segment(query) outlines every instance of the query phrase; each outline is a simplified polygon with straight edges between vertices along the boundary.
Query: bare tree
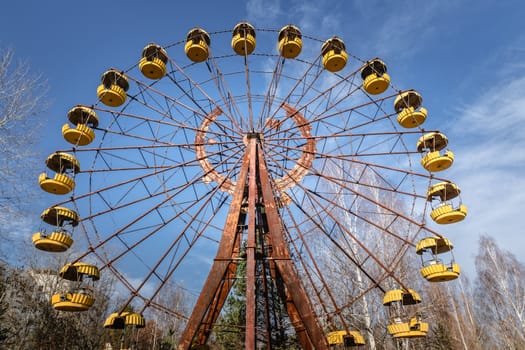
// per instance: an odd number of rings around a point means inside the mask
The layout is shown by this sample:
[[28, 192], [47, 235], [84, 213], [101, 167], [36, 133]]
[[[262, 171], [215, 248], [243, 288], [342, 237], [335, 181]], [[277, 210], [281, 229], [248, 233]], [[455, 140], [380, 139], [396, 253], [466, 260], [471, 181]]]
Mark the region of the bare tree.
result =
[[430, 302], [425, 308], [426, 319], [429, 323], [430, 331], [425, 342], [426, 348], [430, 349], [441, 350], [455, 349], [472, 350], [482, 349], [477, 338], [477, 322], [471, 317], [470, 312], [473, 306], [470, 288], [464, 288], [461, 280], [467, 281], [463, 275], [460, 280], [450, 283], [429, 283], [425, 289], [425, 293], [426, 297]]
[[[158, 342], [160, 349], [169, 345], [175, 349], [176, 341], [181, 335], [184, 329], [186, 322], [185, 318], [175, 315], [171, 315], [161, 311], [155, 310], [151, 310], [147, 316], [153, 320], [156, 327], [162, 337]], [[160, 304], [165, 305], [172, 310], [178, 310], [181, 314], [185, 311], [188, 311], [189, 299], [188, 292], [180, 285], [176, 284], [172, 281], [169, 281], [163, 288], [155, 300]]]
[[23, 349], [101, 349], [104, 342], [105, 331], [102, 325], [107, 314], [109, 299], [108, 291], [112, 288], [112, 279], [104, 277], [94, 291], [96, 302], [87, 312], [76, 312], [56, 311], [52, 306], [50, 301], [52, 293], [58, 288], [59, 282], [58, 274], [51, 270], [26, 270], [18, 268], [6, 267], [4, 282], [6, 286], [5, 298], [7, 309], [3, 317], [2, 324], [8, 331], [6, 339], [0, 344], [0, 349], [8, 349], [12, 350]]
[[[343, 310], [342, 316], [351, 327], [362, 331], [367, 343], [367, 349], [395, 349], [397, 345], [385, 331], [389, 320], [386, 309], [382, 304], [383, 293], [377, 287], [369, 291], [374, 282], [369, 279], [380, 280], [386, 271], [368, 255], [371, 254], [383, 261], [387, 266], [394, 266], [396, 276], [405, 281], [410, 281], [409, 287], [418, 290], [421, 280], [413, 254], [407, 254], [407, 246], [395, 235], [404, 237], [408, 239], [408, 235], [413, 235], [415, 229], [407, 220], [400, 218], [393, 220], [394, 214], [387, 208], [396, 208], [400, 212], [405, 212], [405, 205], [391, 191], [381, 191], [381, 179], [369, 168], [355, 164], [347, 169], [340, 163], [326, 169], [332, 177], [338, 179], [349, 179], [349, 182], [328, 184], [328, 191], [336, 204], [330, 210], [339, 222], [330, 233], [332, 239], [336, 241], [339, 247], [345, 251], [345, 256], [334, 254], [331, 244], [323, 235], [313, 235], [312, 239], [319, 241], [315, 243], [316, 251], [315, 260], [322, 269], [336, 300], [343, 304], [360, 296], [352, 306]], [[385, 290], [397, 287], [394, 282], [387, 279], [379, 284]], [[365, 252], [359, 245], [365, 245], [370, 253]], [[331, 218], [327, 215], [323, 222], [331, 222]], [[346, 233], [338, 228], [345, 226]]]
[[[35, 161], [43, 156], [37, 153], [35, 145], [39, 142], [42, 123], [40, 113], [46, 109], [45, 97], [47, 92], [47, 85], [40, 75], [33, 74], [30, 70], [29, 63], [21, 61], [14, 63], [14, 50], [0, 48], [0, 188], [0, 239], [3, 247], [12, 247], [14, 242], [10, 237], [14, 237], [9, 232], [18, 229], [17, 224], [24, 221], [23, 210], [39, 190], [35, 184], [36, 170], [39, 163]], [[4, 258], [8, 252], [3, 252]]]
[[482, 332], [485, 336], [483, 340], [484, 348], [513, 349], [525, 349], [525, 266], [512, 254], [499, 248], [494, 239], [483, 235], [479, 242], [479, 250], [476, 259], [477, 276], [475, 297], [476, 313], [482, 328]]
[[26, 197], [22, 195], [33, 190], [26, 191], [27, 184], [20, 180], [27, 179], [25, 175], [34, 176], [27, 172], [28, 168], [35, 160], [35, 150], [33, 145], [37, 144], [42, 123], [38, 115], [46, 108], [45, 95], [47, 91], [46, 84], [41, 76], [32, 74], [27, 62], [13, 63], [14, 55], [13, 50], [9, 49], [2, 51], [0, 48], [0, 159], [3, 164], [0, 168], [0, 173], [3, 179], [2, 183], [10, 185], [0, 187], [0, 209], [11, 208], [16, 204], [20, 204]]

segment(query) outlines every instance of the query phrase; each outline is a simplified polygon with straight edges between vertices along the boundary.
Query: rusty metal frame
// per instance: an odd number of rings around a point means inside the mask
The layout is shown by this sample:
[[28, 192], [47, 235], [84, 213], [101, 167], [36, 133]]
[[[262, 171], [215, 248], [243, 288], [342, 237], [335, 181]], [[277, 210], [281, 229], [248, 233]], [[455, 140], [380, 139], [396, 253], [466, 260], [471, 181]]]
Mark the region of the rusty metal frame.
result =
[[[329, 349], [325, 338], [290, 255], [274, 194], [278, 189], [273, 189], [262, 151], [259, 134], [255, 133], [248, 136], [248, 143], [226, 221], [217, 254], [179, 343], [178, 350], [189, 350], [196, 346], [206, 344], [235, 280], [243, 230], [247, 225], [246, 254], [246, 306], [245, 349], [254, 350], [257, 346], [257, 333], [261, 331], [257, 326], [257, 295], [256, 288], [257, 278], [266, 279], [266, 276], [258, 276], [256, 265], [264, 259], [269, 269], [269, 275], [273, 279], [282, 302], [285, 307], [302, 348], [306, 350], [316, 349], [321, 350]], [[257, 228], [264, 227], [264, 242], [267, 253], [264, 257], [257, 255]], [[268, 325], [265, 338], [270, 339]], [[243, 203], [247, 203], [247, 210], [243, 210]]]

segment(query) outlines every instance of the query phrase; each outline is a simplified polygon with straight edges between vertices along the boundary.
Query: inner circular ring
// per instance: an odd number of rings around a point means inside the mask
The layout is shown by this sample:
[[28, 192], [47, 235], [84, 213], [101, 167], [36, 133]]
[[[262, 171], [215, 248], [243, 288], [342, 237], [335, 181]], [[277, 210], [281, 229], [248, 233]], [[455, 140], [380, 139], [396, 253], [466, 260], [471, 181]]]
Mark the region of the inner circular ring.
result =
[[[289, 202], [289, 198], [284, 192], [299, 183], [307, 175], [309, 170], [312, 166], [315, 158], [316, 146], [316, 140], [311, 134], [311, 125], [301, 112], [284, 102], [281, 107], [286, 113], [286, 118], [293, 120], [303, 139], [305, 139], [301, 154], [295, 162], [294, 167], [287, 172], [282, 177], [275, 179], [276, 190], [280, 193], [285, 202]], [[220, 173], [213, 164], [209, 161], [205, 147], [206, 143], [205, 138], [207, 132], [218, 116], [222, 115], [222, 109], [217, 108], [206, 116], [203, 121], [195, 136], [195, 145], [196, 157], [205, 173], [202, 179], [206, 184], [215, 181], [219, 186], [220, 190], [233, 194], [236, 186], [236, 182]], [[273, 128], [278, 128], [282, 121], [271, 119], [267, 119], [264, 125]], [[245, 145], [247, 139], [248, 135], [244, 135], [244, 141]]]

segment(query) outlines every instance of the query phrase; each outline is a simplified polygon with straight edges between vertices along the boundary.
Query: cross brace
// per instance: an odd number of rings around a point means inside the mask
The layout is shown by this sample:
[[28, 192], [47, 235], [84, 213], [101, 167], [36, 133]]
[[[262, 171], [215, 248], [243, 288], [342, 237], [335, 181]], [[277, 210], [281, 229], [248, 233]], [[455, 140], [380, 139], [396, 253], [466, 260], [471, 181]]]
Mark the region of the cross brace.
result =
[[[291, 322], [295, 329], [298, 340], [304, 350], [328, 350], [326, 339], [315, 317], [312, 306], [304, 290], [290, 256], [268, 171], [261, 150], [260, 139], [256, 137], [248, 137], [248, 146], [241, 167], [216, 257], [186, 326], [178, 345], [178, 350], [205, 349], [205, 345], [224, 305], [235, 280], [240, 253], [242, 236], [247, 224], [246, 255], [246, 305], [245, 350], [257, 350], [257, 332], [262, 330], [257, 324], [257, 294], [256, 287], [257, 279], [266, 278], [259, 275], [261, 270], [256, 266], [265, 260], [269, 269], [269, 274], [285, 307]], [[260, 233], [264, 233], [264, 254], [259, 253], [257, 243]], [[268, 349], [272, 348], [268, 341]], [[267, 326], [266, 332], [271, 331]]]

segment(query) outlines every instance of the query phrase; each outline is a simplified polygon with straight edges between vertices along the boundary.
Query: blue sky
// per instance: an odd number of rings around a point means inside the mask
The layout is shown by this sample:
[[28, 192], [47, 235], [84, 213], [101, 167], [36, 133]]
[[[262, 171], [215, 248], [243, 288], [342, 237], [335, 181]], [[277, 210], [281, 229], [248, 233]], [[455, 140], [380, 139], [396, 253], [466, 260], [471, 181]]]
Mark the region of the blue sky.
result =
[[[430, 0], [368, 1], [285, 1], [273, 0], [176, 2], [172, 1], [41, 1], [19, 1], [5, 2], [0, 13], [0, 46], [14, 48], [17, 58], [27, 60], [34, 71], [40, 73], [49, 83], [49, 110], [44, 117], [47, 125], [42, 143], [44, 155], [63, 145], [59, 131], [71, 106], [96, 99], [95, 89], [104, 70], [112, 66], [127, 67], [134, 65], [143, 46], [152, 41], [164, 44], [183, 40], [189, 28], [200, 26], [211, 32], [230, 29], [241, 20], [247, 20], [256, 27], [277, 29], [288, 23], [296, 24], [304, 33], [322, 39], [337, 35], [345, 40], [348, 51], [360, 57], [381, 57], [387, 64], [397, 86], [416, 89], [423, 94], [425, 107], [433, 114], [427, 128], [444, 130], [449, 139], [449, 145], [456, 155], [456, 164], [445, 174], [462, 188], [462, 200], [470, 210], [465, 222], [439, 229], [455, 243], [456, 260], [471, 272], [479, 234], [492, 235], [500, 245], [524, 261], [525, 235], [521, 218], [521, 208], [525, 203], [525, 153], [522, 148], [525, 129], [525, 32], [522, 25], [525, 9], [521, 1], [479, 1], [469, 0], [447, 1]], [[45, 205], [44, 201], [35, 211], [35, 217]]]

